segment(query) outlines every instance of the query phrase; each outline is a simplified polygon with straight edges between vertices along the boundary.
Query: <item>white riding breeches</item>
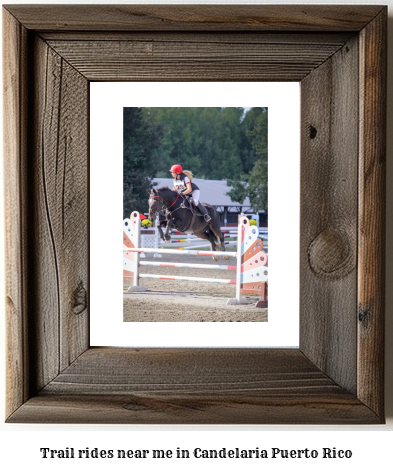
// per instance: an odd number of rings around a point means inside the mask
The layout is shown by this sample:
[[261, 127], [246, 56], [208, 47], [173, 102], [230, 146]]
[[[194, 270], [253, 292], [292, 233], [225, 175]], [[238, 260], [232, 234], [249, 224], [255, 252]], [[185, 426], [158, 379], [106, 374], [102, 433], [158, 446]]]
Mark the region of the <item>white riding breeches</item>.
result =
[[199, 189], [197, 190], [192, 191], [192, 198], [195, 205], [198, 206], [199, 203], [200, 191]]

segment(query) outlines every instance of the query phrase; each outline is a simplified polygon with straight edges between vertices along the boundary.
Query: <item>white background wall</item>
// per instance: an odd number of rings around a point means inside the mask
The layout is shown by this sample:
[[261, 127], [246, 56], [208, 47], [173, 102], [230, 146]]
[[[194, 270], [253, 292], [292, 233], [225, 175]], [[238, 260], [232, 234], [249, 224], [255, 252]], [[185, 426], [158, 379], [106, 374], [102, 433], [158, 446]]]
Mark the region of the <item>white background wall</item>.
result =
[[[266, 469], [290, 469], [294, 472], [330, 472], [334, 469], [339, 472], [349, 469], [362, 473], [378, 468], [383, 472], [392, 472], [391, 448], [393, 441], [393, 327], [392, 315], [393, 299], [393, 221], [392, 217], [393, 203], [393, 190], [389, 183], [393, 183], [393, 140], [391, 132], [393, 128], [392, 104], [393, 24], [393, 0], [381, 1], [358, 1], [317, 1], [322, 4], [385, 4], [389, 6], [388, 97], [388, 158], [387, 177], [388, 182], [387, 197], [387, 267], [386, 322], [386, 406], [387, 424], [383, 426], [228, 426], [118, 426], [8, 425], [0, 422], [0, 468], [19, 472], [28, 469], [32, 472], [84, 472], [91, 469], [96, 473], [112, 471], [125, 472], [158, 470], [176, 472], [191, 472], [224, 470], [230, 472], [241, 469], [259, 473]], [[43, 447], [62, 449], [68, 447], [110, 449], [174, 449], [178, 447], [191, 450], [196, 447], [214, 449], [239, 447], [249, 449], [269, 449], [276, 447], [284, 449], [317, 449], [320, 453], [324, 447], [350, 450], [354, 453], [350, 459], [322, 459], [320, 455], [317, 459], [217, 460], [178, 459], [156, 460], [151, 459], [141, 460], [97, 460], [93, 459], [79, 460], [42, 459], [39, 449]], [[240, 2], [200, 1], [174, 2], [167, 0], [160, 2], [155, 3], [236, 4], [262, 4], [258, 1]], [[106, 2], [83, 0], [82, 2], [62, 1], [56, 3], [113, 3], [154, 3], [145, 1], [129, 2], [120, 1]], [[316, 3], [305, 0], [297, 2], [268, 0], [269, 4]], [[3, 373], [5, 353], [1, 350], [0, 368]], [[0, 202], [0, 225], [3, 226], [3, 206]], [[3, 284], [0, 284], [0, 300], [4, 301]], [[3, 407], [4, 390], [1, 385], [0, 403]], [[8, 4], [29, 2], [8, 0]], [[0, 239], [3, 239], [3, 228], [0, 228]], [[0, 332], [4, 327], [3, 321], [0, 326]], [[51, 1], [33, 3], [55, 3]], [[0, 277], [5, 273], [1, 268]]]

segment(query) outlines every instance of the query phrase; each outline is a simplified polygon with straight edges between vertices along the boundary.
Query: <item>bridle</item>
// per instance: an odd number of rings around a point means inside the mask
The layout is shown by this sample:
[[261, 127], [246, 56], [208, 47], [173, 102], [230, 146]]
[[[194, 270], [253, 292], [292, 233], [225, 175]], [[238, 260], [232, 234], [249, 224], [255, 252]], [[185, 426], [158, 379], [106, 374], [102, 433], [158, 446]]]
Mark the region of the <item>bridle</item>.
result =
[[[164, 207], [166, 207], [166, 208], [169, 212], [174, 212], [169, 209], [176, 203], [180, 196], [181, 195], [177, 193], [177, 196], [175, 200], [171, 205], [167, 207], [165, 205], [162, 201], [160, 196], [158, 195], [156, 195], [150, 194], [150, 198], [157, 198], [157, 201], [162, 204], [162, 206], [160, 210], [157, 212], [161, 212]], [[174, 209], [174, 211], [181, 207], [179, 206], [178, 208]]]

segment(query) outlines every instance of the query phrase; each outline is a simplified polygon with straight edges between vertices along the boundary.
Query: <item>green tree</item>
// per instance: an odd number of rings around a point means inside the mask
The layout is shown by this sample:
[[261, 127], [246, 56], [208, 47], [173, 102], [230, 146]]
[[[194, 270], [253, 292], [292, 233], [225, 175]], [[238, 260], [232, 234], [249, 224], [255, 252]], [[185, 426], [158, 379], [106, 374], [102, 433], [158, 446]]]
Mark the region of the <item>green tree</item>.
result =
[[267, 109], [265, 109], [256, 119], [254, 128], [247, 132], [248, 137], [251, 141], [252, 146], [255, 151], [257, 159], [262, 159], [267, 161], [268, 157], [268, 116]]
[[132, 211], [137, 210], [144, 212], [147, 206], [148, 196], [147, 191], [153, 184], [150, 177], [155, 176], [158, 165], [154, 160], [153, 153], [159, 146], [162, 137], [164, 133], [164, 128], [162, 125], [153, 123], [150, 119], [145, 117], [142, 108], [134, 107], [125, 107], [123, 110], [123, 208], [124, 216], [129, 216]]
[[228, 185], [233, 188], [227, 193], [233, 200], [242, 203], [248, 196], [251, 204], [255, 210], [263, 210], [268, 211], [268, 113], [266, 108], [262, 113], [256, 118], [253, 130], [247, 130], [247, 135], [251, 143], [256, 159], [250, 172], [240, 175], [240, 177], [227, 181]]
[[243, 115], [243, 108], [201, 107], [180, 107], [176, 108], [146, 108], [144, 113], [156, 123], [160, 123], [165, 126], [165, 133], [160, 146], [154, 153], [155, 158], [159, 165], [157, 177], [168, 177], [168, 171], [171, 165], [178, 163], [185, 169], [191, 170], [197, 178], [216, 179], [232, 178], [242, 172], [241, 156], [239, 152], [241, 144], [241, 119]]
[[216, 132], [218, 145], [216, 152], [211, 161], [214, 165], [211, 175], [211, 179], [236, 178], [242, 171], [242, 164], [240, 155], [241, 135], [241, 119], [244, 112], [243, 108], [234, 108], [228, 107], [222, 109], [216, 121], [215, 132]]
[[[250, 134], [255, 128], [258, 120], [261, 116], [265, 114], [267, 108], [261, 107], [254, 107], [247, 111], [241, 123], [241, 137], [240, 154], [243, 168], [242, 169], [243, 173], [250, 173], [258, 157], [255, 152], [252, 142], [252, 138]], [[267, 128], [266, 131], [262, 131], [263, 135], [265, 132], [267, 138]]]

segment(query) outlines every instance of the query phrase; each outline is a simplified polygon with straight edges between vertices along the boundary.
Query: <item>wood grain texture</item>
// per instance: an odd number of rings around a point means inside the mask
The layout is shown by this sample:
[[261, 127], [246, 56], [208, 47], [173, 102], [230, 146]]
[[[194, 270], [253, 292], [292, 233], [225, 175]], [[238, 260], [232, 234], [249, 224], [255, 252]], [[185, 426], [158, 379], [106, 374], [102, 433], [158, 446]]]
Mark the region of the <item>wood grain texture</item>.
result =
[[5, 243], [7, 251], [5, 257], [6, 278], [5, 297], [6, 324], [7, 334], [6, 346], [7, 350], [7, 364], [6, 368], [7, 378], [6, 412], [11, 413], [27, 400], [29, 395], [27, 347], [26, 315], [27, 311], [26, 278], [25, 265], [28, 257], [24, 243], [27, 236], [27, 231], [22, 224], [26, 216], [26, 199], [25, 188], [27, 175], [26, 170], [26, 164], [23, 159], [26, 152], [26, 130], [23, 117], [26, 113], [26, 92], [23, 86], [26, 80], [26, 56], [27, 32], [8, 12], [3, 12], [3, 66], [4, 88], [4, 149], [4, 183], [9, 183], [5, 188], [4, 200], [5, 204]]
[[301, 84], [302, 109], [301, 128], [301, 227], [300, 272], [301, 276], [300, 293], [301, 319], [300, 328], [300, 348], [319, 368], [352, 393], [356, 394], [356, 338], [357, 274], [356, 270], [357, 256], [357, 204], [358, 154], [358, 49], [356, 41], [349, 41], [343, 48], [306, 78]]
[[358, 263], [359, 267], [358, 280], [358, 374], [359, 398], [378, 414], [383, 410], [384, 348], [384, 321], [385, 287], [384, 283], [385, 265], [385, 200], [386, 186], [385, 182], [386, 162], [386, 71], [387, 38], [385, 26], [387, 19], [387, 11], [383, 10], [376, 20], [362, 31], [360, 38], [361, 57], [360, 72], [360, 137], [359, 196]]
[[37, 345], [37, 360], [35, 378], [38, 389], [54, 378], [59, 371], [66, 367], [88, 347], [88, 306], [87, 302], [88, 276], [88, 159], [88, 86], [86, 80], [40, 39], [36, 38], [34, 44], [34, 73], [36, 86], [32, 95], [32, 116], [35, 127], [32, 136], [32, 148], [35, 152], [31, 164], [32, 193], [34, 201], [32, 246], [35, 250], [34, 257], [34, 278], [36, 319], [34, 328]]
[[205, 349], [127, 349], [93, 348], [86, 352], [44, 389], [38, 396], [32, 399], [8, 420], [14, 422], [65, 423], [205, 423], [279, 423], [283, 418], [295, 423], [376, 423], [377, 417], [360, 403], [357, 398], [341, 388], [314, 366], [299, 350]]
[[201, 395], [170, 396], [96, 395], [47, 395], [33, 397], [7, 421], [15, 423], [79, 423], [102, 424], [257, 424], [277, 424], [288, 423], [301, 425], [306, 424], [373, 424], [381, 422], [356, 397], [345, 395], [337, 396], [330, 392], [320, 396], [309, 397], [283, 398], [254, 396], [245, 396], [239, 393], [232, 397], [216, 394], [212, 397]]
[[4, 5], [7, 9], [19, 19], [26, 27], [37, 31], [60, 30], [119, 31], [123, 30], [166, 31], [300, 31], [359, 31], [382, 10], [380, 6], [341, 5], [338, 9], [336, 5], [263, 5], [206, 5], [202, 7], [197, 5], [177, 5], [173, 7], [166, 5], [100, 5], [98, 9], [85, 5], [51, 5], [51, 9], [43, 5]]
[[221, 41], [211, 39], [209, 42], [196, 42], [199, 35], [193, 35], [193, 41], [171, 39], [166, 41], [156, 38], [152, 40], [113, 41], [108, 34], [107, 41], [84, 41], [50, 40], [48, 44], [68, 62], [89, 80], [126, 81], [157, 81], [190, 80], [200, 77], [205, 81], [283, 81], [287, 80], [300, 81], [329, 57], [342, 47], [343, 43], [330, 42], [325, 38], [326, 44], [318, 38], [313, 42], [314, 35], [310, 34], [308, 38], [298, 39], [296, 43], [267, 41], [250, 43], [243, 35], [243, 42]]
[[[131, 29], [127, 31], [106, 31], [94, 31], [94, 42], [110, 41], [131, 42], [149, 42], [168, 43], [172, 42], [191, 43], [196, 43], [202, 46], [211, 43], [236, 44], [241, 44], [245, 43], [254, 44], [320, 44], [341, 46], [352, 37], [357, 36], [358, 32], [322, 32], [318, 31], [305, 33], [301, 31], [295, 32], [286, 32], [284, 36], [281, 32], [262, 32], [226, 31], [219, 32], [215, 31], [135, 31]], [[39, 37], [49, 43], [53, 41], [72, 41], [76, 43], [78, 41], [92, 41], [92, 31], [60, 30], [39, 31]]]
[[[334, 6], [189, 6], [23, 6], [13, 5], [5, 8], [5, 146], [7, 187], [6, 204], [7, 260], [7, 418], [9, 422], [136, 423], [383, 423], [383, 222], [385, 125], [386, 7]], [[302, 100], [301, 306], [299, 350], [204, 350], [89, 348], [88, 334], [89, 196], [88, 173], [88, 138], [89, 134], [88, 87], [90, 80], [268, 80], [301, 80]]]

